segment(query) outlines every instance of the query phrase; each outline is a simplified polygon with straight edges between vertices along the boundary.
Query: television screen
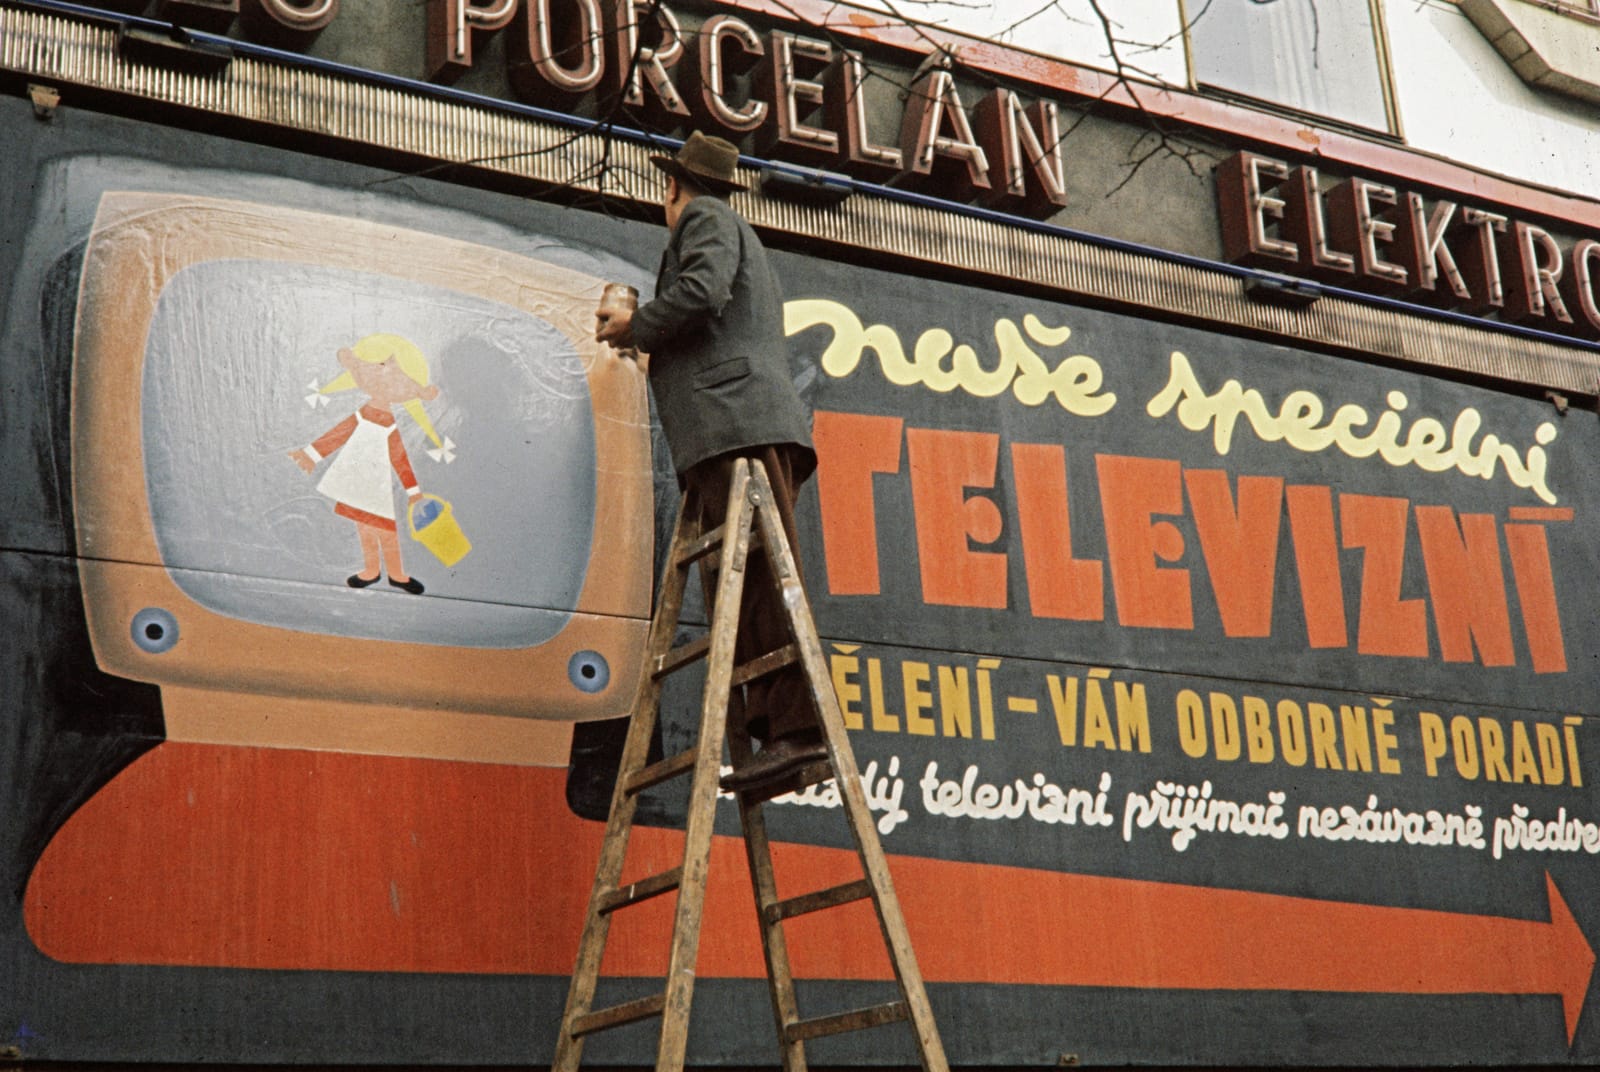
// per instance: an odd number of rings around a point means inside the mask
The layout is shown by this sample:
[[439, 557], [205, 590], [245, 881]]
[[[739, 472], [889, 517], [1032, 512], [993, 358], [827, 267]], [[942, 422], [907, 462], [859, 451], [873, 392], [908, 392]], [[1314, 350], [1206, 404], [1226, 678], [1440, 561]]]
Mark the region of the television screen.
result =
[[[606, 279], [564, 264], [428, 231], [276, 204], [164, 193], [111, 191], [101, 197], [82, 263], [73, 377], [73, 482], [86, 609], [97, 659], [111, 673], [162, 684], [169, 736], [482, 756], [486, 748], [461, 745], [454, 715], [487, 714], [558, 723], [626, 713], [649, 619], [654, 521], [648, 409], [640, 368], [592, 340], [594, 309]], [[274, 718], [300, 727], [273, 737], [237, 737], [229, 696], [278, 695]], [[449, 722], [449, 743], [416, 743]], [[553, 738], [544, 760], [565, 759]], [[355, 705], [334, 719], [329, 703]]]
[[[594, 418], [582, 359], [561, 331], [532, 312], [415, 280], [293, 261], [218, 259], [191, 265], [174, 276], [159, 297], [145, 352], [141, 412], [145, 480], [160, 558], [186, 596], [220, 614], [266, 625], [345, 636], [474, 647], [522, 647], [546, 642], [567, 625], [587, 574], [595, 508]], [[356, 415], [367, 401], [358, 388], [330, 391], [342, 371], [336, 355], [381, 332], [416, 345], [440, 394], [423, 408], [434, 437], [396, 405], [394, 430], [420, 491], [447, 501], [470, 549], [447, 567], [416, 540], [405, 540], [400, 562], [424, 587], [423, 599], [385, 582], [357, 597], [346, 580], [360, 571], [359, 523], [336, 511], [340, 457], [361, 447], [353, 437], [307, 474], [289, 456]], [[403, 536], [414, 517], [387, 450], [376, 473], [365, 474]]]

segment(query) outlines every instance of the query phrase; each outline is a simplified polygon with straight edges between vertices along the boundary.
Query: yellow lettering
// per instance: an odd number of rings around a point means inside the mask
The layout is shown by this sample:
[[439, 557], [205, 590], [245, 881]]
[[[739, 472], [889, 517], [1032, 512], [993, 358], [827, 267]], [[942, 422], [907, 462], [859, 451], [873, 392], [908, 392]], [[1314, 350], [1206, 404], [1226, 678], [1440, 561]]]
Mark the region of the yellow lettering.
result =
[[[1401, 764], [1393, 753], [1398, 746], [1398, 740], [1392, 729], [1395, 716], [1394, 712], [1386, 707], [1377, 707], [1372, 712], [1373, 735], [1377, 750], [1377, 763], [1379, 772], [1387, 774], [1401, 774]], [[1391, 701], [1379, 700], [1379, 704], [1386, 704]]]
[[1482, 763], [1486, 779], [1490, 781], [1510, 781], [1511, 777], [1505, 761], [1505, 743], [1503, 729], [1496, 720], [1488, 717], [1480, 717], [1478, 723], [1482, 745]]
[[1075, 747], [1077, 736], [1077, 700], [1079, 679], [1075, 677], [1062, 678], [1056, 675], [1047, 675], [1047, 685], [1061, 743], [1065, 747]]
[[1232, 378], [1210, 393], [1200, 383], [1186, 355], [1176, 350], [1170, 354], [1169, 381], [1147, 404], [1146, 412], [1157, 420], [1174, 411], [1181, 426], [1193, 432], [1211, 431], [1215, 452], [1227, 456], [1235, 427], [1243, 417], [1261, 442], [1282, 442], [1300, 451], [1314, 454], [1334, 446], [1351, 458], [1378, 456], [1395, 467], [1413, 464], [1427, 472], [1440, 472], [1452, 467], [1466, 475], [1491, 479], [1499, 468], [1513, 485], [1531, 490], [1546, 503], [1558, 502], [1545, 481], [1548, 458], [1544, 448], [1558, 436], [1553, 422], [1540, 423], [1524, 455], [1494, 435], [1486, 435], [1473, 447], [1482, 419], [1477, 410], [1465, 407], [1457, 416], [1447, 438], [1441, 421], [1428, 416], [1416, 419], [1402, 442], [1403, 420], [1400, 415], [1410, 403], [1400, 390], [1387, 395], [1388, 409], [1373, 422], [1364, 407], [1350, 403], [1338, 407], [1325, 425], [1316, 425], [1325, 410], [1322, 400], [1311, 391], [1295, 390], [1285, 396], [1274, 416], [1261, 392]]
[[932, 708], [933, 697], [927, 686], [931, 677], [931, 669], [928, 663], [907, 661], [902, 664], [902, 679], [907, 731], [913, 735], [934, 736], [936, 729], [933, 720], [922, 713]]
[[986, 658], [978, 660], [977, 669], [980, 731], [981, 740], [994, 740], [994, 718], [993, 695], [991, 683], [991, 671], [1001, 666], [1001, 660], [997, 658]]
[[898, 715], [886, 711], [885, 707], [881, 660], [870, 657], [867, 662], [868, 674], [868, 697], [871, 714], [871, 727], [876, 732], [899, 732], [900, 727]]
[[1115, 750], [1114, 738], [1101, 682], [1110, 675], [1109, 669], [1097, 668], [1090, 671], [1085, 692], [1084, 748], [1104, 747]]
[[1136, 741], [1140, 752], [1150, 753], [1151, 745], [1148, 711], [1145, 688], [1142, 683], [1128, 684], [1119, 681], [1115, 683], [1118, 729], [1121, 750], [1130, 751]]
[[[1117, 402], [1114, 392], [1100, 393], [1104, 372], [1095, 358], [1082, 354], [1069, 356], [1050, 369], [1012, 320], [1000, 317], [993, 328], [999, 357], [992, 368], [987, 368], [971, 345], [957, 344], [949, 331], [935, 326], [922, 332], [909, 360], [897, 331], [884, 324], [864, 326], [856, 313], [844, 304], [825, 299], [799, 299], [784, 303], [785, 334], [792, 337], [818, 325], [831, 328], [834, 334], [818, 360], [827, 375], [840, 379], [854, 372], [868, 349], [876, 354], [883, 378], [897, 387], [923, 386], [940, 394], [959, 388], [977, 397], [996, 397], [1009, 387], [1016, 399], [1033, 407], [1053, 396], [1065, 410], [1077, 416], [1096, 417], [1108, 412]], [[1031, 341], [1049, 347], [1061, 346], [1071, 335], [1070, 327], [1048, 327], [1031, 314], [1024, 317], [1023, 328]]]
[[1369, 772], [1373, 770], [1366, 709], [1359, 706], [1341, 705], [1340, 712], [1345, 748], [1346, 770]]
[[1219, 692], [1213, 692], [1209, 695], [1215, 757], [1220, 760], [1231, 761], [1239, 758], [1242, 748], [1237, 709], [1231, 697]]
[[1451, 741], [1454, 751], [1457, 770], [1461, 777], [1468, 780], [1476, 780], [1479, 773], [1479, 766], [1477, 742], [1470, 719], [1465, 716], [1453, 716], [1451, 723]]
[[1291, 700], [1281, 700], [1277, 706], [1279, 730], [1279, 740], [1284, 760], [1294, 767], [1304, 766], [1309, 758], [1307, 736], [1302, 713], [1298, 704]]
[[1270, 710], [1265, 700], [1247, 695], [1243, 700], [1245, 733], [1250, 761], [1254, 763], [1269, 763], [1273, 760], [1275, 752], [1270, 723]]
[[1436, 714], [1429, 712], [1420, 712], [1419, 719], [1426, 771], [1429, 777], [1437, 777], [1438, 769], [1437, 761], [1447, 753], [1448, 745], [1443, 720]]
[[1562, 756], [1559, 732], [1553, 724], [1539, 723], [1535, 727], [1544, 785], [1559, 785], [1565, 781], [1565, 769]]
[[1519, 784], [1526, 781], [1539, 786], [1541, 782], [1532, 744], [1528, 736], [1525, 724], [1519, 719], [1512, 722], [1512, 770], [1513, 780]]
[[1321, 769], [1343, 770], [1336, 752], [1337, 734], [1333, 712], [1328, 705], [1312, 702], [1308, 707], [1311, 726], [1311, 739], [1316, 768]]
[[859, 645], [835, 645], [835, 652], [830, 659], [831, 674], [834, 688], [847, 729], [858, 730], [863, 729], [863, 717], [858, 705], [861, 699], [861, 685], [852, 679], [859, 671], [859, 659], [852, 654], [859, 649]]
[[941, 665], [938, 669], [939, 693], [943, 735], [947, 737], [960, 736], [969, 739], [972, 735], [972, 721], [968, 671], [965, 666], [951, 667]]
[[1207, 751], [1206, 713], [1203, 702], [1194, 690], [1184, 689], [1179, 692], [1176, 698], [1180, 744], [1185, 754], [1193, 758], [1203, 758]]

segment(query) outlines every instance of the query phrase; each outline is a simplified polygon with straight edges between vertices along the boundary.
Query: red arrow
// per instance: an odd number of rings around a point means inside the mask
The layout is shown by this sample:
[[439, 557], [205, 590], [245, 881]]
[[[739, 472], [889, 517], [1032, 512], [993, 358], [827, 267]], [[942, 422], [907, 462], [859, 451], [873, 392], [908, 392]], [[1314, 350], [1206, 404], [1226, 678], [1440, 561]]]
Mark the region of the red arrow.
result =
[[[1271, 990], [1408, 994], [1554, 994], [1562, 998], [1569, 1046], [1586, 997], [1595, 955], [1548, 874], [1549, 922], [1353, 903], [1243, 891], [896, 856], [890, 862], [923, 973], [931, 981], [1174, 989]], [[824, 941], [790, 940], [797, 975], [815, 978], [890, 978], [886, 960], [861, 954], [881, 946], [870, 911], [827, 922]], [[778, 875], [805, 875], [807, 886], [823, 887], [860, 875], [853, 853], [789, 844], [774, 847]], [[708, 924], [700, 974], [761, 977], [764, 970], [745, 915], [736, 918], [734, 942], [716, 941]], [[735, 902], [750, 902], [739, 840], [719, 839], [713, 872], [720, 912], [740, 912]]]
[[[564, 797], [564, 772], [168, 743], [142, 759], [75, 814], [50, 845], [29, 883], [25, 909], [29, 932], [44, 953], [65, 961], [428, 972], [570, 974], [604, 825], [575, 818]], [[1551, 880], [1548, 922], [1374, 905], [895, 855], [890, 861], [923, 973], [931, 981], [1150, 988], [1418, 994], [1560, 994], [1570, 1045], [1596, 957]], [[742, 841], [715, 838], [699, 968], [702, 977], [763, 977]], [[807, 978], [884, 979], [891, 977], [870, 906], [859, 904], [786, 923], [796, 974]], [[673, 898], [658, 898], [617, 917], [603, 970], [610, 975], [661, 975]], [[860, 865], [850, 851], [781, 842], [773, 848], [782, 896], [856, 879]], [[681, 832], [639, 827], [630, 845], [628, 880], [678, 864]]]

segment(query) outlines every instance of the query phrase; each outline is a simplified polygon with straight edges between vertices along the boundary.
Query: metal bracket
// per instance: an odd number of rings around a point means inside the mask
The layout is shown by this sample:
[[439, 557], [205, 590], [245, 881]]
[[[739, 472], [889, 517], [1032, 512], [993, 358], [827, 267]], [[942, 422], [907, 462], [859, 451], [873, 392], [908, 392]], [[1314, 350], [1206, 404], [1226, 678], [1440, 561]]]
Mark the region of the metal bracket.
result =
[[763, 170], [760, 186], [763, 195], [802, 204], [822, 206], [836, 205], [848, 199], [853, 192], [848, 176], [819, 170], [801, 173], [777, 168]]
[[1309, 281], [1273, 273], [1261, 273], [1247, 279], [1244, 284], [1244, 292], [1247, 298], [1255, 301], [1292, 308], [1303, 308], [1316, 302], [1321, 296], [1321, 289]]
[[30, 83], [27, 88], [29, 97], [32, 103], [36, 118], [42, 121], [48, 121], [52, 119], [60, 102], [60, 93], [58, 89], [52, 86]]
[[195, 36], [179, 25], [173, 23], [165, 33], [140, 26], [124, 25], [118, 36], [117, 47], [119, 55], [131, 62], [174, 69], [196, 75], [213, 75], [226, 68], [232, 62], [233, 52], [227, 45]]

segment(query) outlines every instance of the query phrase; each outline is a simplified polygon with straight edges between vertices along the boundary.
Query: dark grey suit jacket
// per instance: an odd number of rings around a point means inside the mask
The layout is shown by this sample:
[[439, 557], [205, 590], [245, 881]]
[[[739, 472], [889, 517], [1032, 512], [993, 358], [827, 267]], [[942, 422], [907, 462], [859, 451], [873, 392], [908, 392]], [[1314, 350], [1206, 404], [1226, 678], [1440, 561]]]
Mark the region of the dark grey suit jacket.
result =
[[790, 375], [779, 292], [763, 247], [751, 228], [731, 207], [717, 197], [697, 196], [684, 208], [662, 257], [654, 299], [640, 306], [633, 319], [634, 340], [650, 356], [649, 377], [674, 465], [679, 474], [714, 455], [758, 445], [788, 443], [803, 447], [804, 461], [795, 479], [803, 480], [813, 467], [809, 416]]

